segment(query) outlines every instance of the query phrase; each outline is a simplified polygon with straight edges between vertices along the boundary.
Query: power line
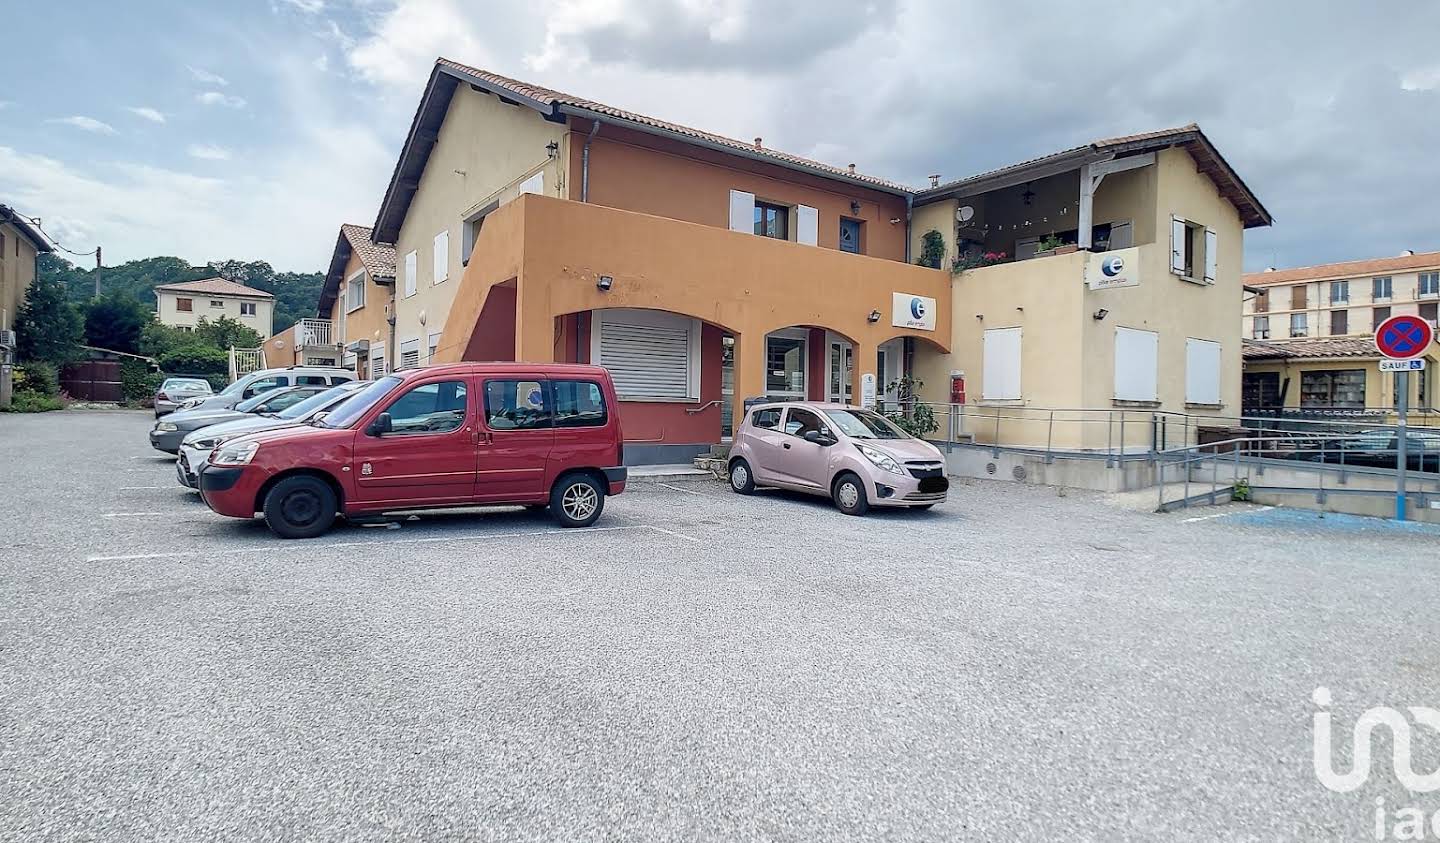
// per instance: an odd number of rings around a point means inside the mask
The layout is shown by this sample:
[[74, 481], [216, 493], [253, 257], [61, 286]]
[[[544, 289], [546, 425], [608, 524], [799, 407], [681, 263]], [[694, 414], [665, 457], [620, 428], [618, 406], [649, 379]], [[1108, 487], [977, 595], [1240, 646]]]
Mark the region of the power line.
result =
[[32, 225], [55, 247], [73, 256], [82, 257], [98, 256], [101, 250], [99, 246], [88, 252], [78, 252], [68, 248], [61, 243], [53, 236], [44, 230], [39, 217], [27, 217], [10, 207], [9, 211], [11, 215]]

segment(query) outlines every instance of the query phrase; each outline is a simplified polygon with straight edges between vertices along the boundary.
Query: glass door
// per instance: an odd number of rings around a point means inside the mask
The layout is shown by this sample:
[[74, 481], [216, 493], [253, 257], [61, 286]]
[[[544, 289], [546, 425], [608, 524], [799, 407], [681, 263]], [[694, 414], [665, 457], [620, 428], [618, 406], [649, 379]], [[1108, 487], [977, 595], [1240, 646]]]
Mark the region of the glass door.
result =
[[853, 347], [848, 341], [832, 339], [829, 343], [829, 354], [827, 400], [832, 403], [853, 404]]
[[771, 333], [766, 338], [766, 395], [778, 398], [804, 399], [806, 395], [806, 374], [807, 348], [806, 331], [786, 331]]

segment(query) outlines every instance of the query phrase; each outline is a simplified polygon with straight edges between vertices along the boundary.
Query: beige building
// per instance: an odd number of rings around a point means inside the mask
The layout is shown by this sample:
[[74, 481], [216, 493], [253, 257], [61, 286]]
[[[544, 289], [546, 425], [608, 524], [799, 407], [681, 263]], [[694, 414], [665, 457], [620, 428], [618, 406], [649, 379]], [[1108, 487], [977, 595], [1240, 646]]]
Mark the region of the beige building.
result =
[[[1241, 389], [1241, 260], [1244, 230], [1271, 223], [1267, 212], [1197, 126], [1108, 139], [920, 192], [858, 171], [674, 124], [440, 59], [436, 63], [377, 216], [372, 240], [395, 246], [394, 326], [386, 369], [463, 359], [596, 362], [617, 373], [629, 458], [676, 462], [729, 435], [742, 398], [764, 395], [894, 405], [906, 376], [923, 379], [922, 400], [949, 406], [954, 374], [967, 380], [968, 416], [1007, 416], [1002, 426], [975, 425], [976, 440], [1064, 447], [1107, 447], [1107, 430], [1082, 422], [1128, 411], [1138, 420], [1160, 410], [1218, 418], [1238, 413]], [[943, 245], [940, 267], [915, 266], [929, 233]], [[1091, 414], [1080, 422], [1032, 423], [1054, 409]]]
[[157, 286], [155, 292], [157, 299], [157, 318], [163, 324], [191, 331], [203, 319], [213, 323], [221, 317], [227, 317], [253, 329], [265, 340], [272, 335], [273, 309], [273, 295], [267, 292], [218, 277], [187, 282]]
[[39, 253], [53, 253], [53, 248], [27, 220], [7, 206], [0, 205], [0, 333], [13, 331], [16, 314], [30, 285], [36, 276], [36, 264]]
[[[1242, 320], [1247, 345], [1245, 354], [1244, 403], [1248, 413], [1292, 412], [1301, 413], [1357, 412], [1388, 413], [1396, 404], [1395, 375], [1378, 371], [1380, 357], [1371, 338], [1377, 325], [1394, 315], [1419, 315], [1435, 326], [1440, 308], [1440, 252], [1406, 253], [1397, 256], [1286, 269], [1272, 269], [1244, 276], [1247, 292]], [[1435, 404], [1429, 368], [1410, 378], [1409, 406], [1423, 413]], [[1436, 357], [1426, 356], [1433, 368]]]
[[363, 377], [379, 377], [391, 369], [390, 362], [394, 360], [392, 315], [394, 311], [395, 254], [393, 249], [374, 244], [369, 227], [342, 223], [331, 256], [330, 265], [324, 280], [315, 316], [306, 317], [273, 337], [265, 346], [265, 362], [269, 366], [297, 365], [342, 366], [356, 371]]
[[[944, 390], [953, 374], [964, 373], [972, 435], [985, 441], [1049, 443], [1059, 447], [1103, 448], [1117, 443], [1116, 417], [1143, 420], [1156, 410], [1219, 419], [1239, 413], [1241, 393], [1241, 337], [1235, 317], [1241, 307], [1244, 230], [1270, 224], [1271, 217], [1197, 126], [1100, 141], [921, 192], [916, 198], [912, 237], [917, 251], [927, 232], [939, 231], [945, 239], [945, 266], [952, 268], [953, 336], [950, 355], [916, 354], [916, 371], [930, 400], [947, 401]], [[1148, 443], [1140, 429], [1132, 426], [1133, 444]]]

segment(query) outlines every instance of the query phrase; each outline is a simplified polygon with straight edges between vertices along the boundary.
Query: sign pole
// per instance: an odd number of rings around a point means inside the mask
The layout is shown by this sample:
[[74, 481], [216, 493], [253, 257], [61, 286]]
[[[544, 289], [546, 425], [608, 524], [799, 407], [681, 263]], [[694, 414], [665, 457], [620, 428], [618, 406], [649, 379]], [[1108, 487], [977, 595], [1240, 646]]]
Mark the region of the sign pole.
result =
[[1397, 485], [1396, 506], [1396, 520], [1405, 522], [1407, 515], [1406, 482], [1408, 439], [1407, 432], [1408, 402], [1408, 386], [1409, 372], [1402, 370], [1396, 374], [1398, 420], [1397, 427], [1397, 453], [1396, 476]]

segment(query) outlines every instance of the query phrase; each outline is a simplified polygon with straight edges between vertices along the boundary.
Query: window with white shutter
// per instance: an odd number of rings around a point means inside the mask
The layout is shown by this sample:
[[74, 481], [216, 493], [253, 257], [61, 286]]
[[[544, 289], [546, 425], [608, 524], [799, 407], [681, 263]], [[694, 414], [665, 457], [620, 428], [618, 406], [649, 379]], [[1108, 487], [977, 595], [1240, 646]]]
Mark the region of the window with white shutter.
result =
[[818, 212], [815, 208], [799, 204], [796, 208], [796, 243], [811, 245], [818, 245]]
[[732, 189], [729, 193], [729, 228], [734, 231], [754, 233], [754, 215], [755, 199], [754, 194]]
[[1016, 400], [1021, 398], [1021, 375], [1022, 327], [987, 329], [983, 334], [981, 396], [982, 400]]
[[662, 312], [613, 309], [594, 312], [591, 361], [609, 370], [620, 398], [626, 400], [676, 400], [697, 399], [699, 395], [699, 358], [700, 324], [697, 320]]
[[417, 290], [416, 280], [417, 272], [417, 253], [412, 250], [404, 256], [402, 269], [404, 277], [403, 281], [404, 297], [413, 296]]
[[440, 343], [441, 335], [440, 331], [428, 334], [428, 352], [427, 363], [433, 363], [437, 351]]
[[1217, 405], [1221, 403], [1220, 388], [1221, 345], [1217, 342], [1191, 338], [1186, 340], [1186, 403], [1191, 404]]
[[383, 377], [386, 373], [385, 360], [383, 350], [372, 351], [369, 362], [370, 364], [370, 375], [371, 379], [377, 379]]
[[449, 233], [448, 229], [435, 235], [433, 243], [433, 284], [439, 284], [448, 279]]
[[1115, 400], [1152, 402], [1157, 400], [1158, 368], [1158, 333], [1121, 327], [1116, 327], [1114, 358], [1114, 396]]
[[544, 194], [544, 172], [541, 171], [534, 174], [519, 185], [519, 192], [522, 194], [528, 193], [542, 195]]
[[1184, 276], [1187, 272], [1187, 265], [1185, 252], [1187, 235], [1187, 227], [1184, 220], [1177, 217], [1172, 217], [1171, 246], [1171, 273]]
[[415, 368], [419, 366], [419, 339], [417, 338], [401, 342], [398, 348], [398, 352], [399, 362], [398, 369], [404, 369]]
[[1207, 228], [1204, 232], [1204, 280], [1208, 283], [1214, 283], [1217, 277], [1218, 257], [1218, 236], [1215, 231]]

